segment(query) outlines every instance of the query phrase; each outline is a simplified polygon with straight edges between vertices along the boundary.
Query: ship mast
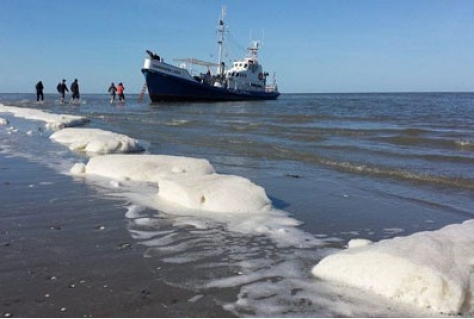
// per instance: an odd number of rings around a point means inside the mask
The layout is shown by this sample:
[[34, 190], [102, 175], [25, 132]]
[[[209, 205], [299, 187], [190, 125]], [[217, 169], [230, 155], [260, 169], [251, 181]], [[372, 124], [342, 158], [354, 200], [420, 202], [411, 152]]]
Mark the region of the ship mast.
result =
[[224, 70], [222, 64], [222, 57], [223, 45], [225, 28], [224, 21], [225, 16], [226, 12], [226, 8], [227, 7], [223, 6], [221, 12], [221, 16], [219, 22], [218, 28], [219, 36], [217, 44], [218, 42], [218, 61], [217, 74], [221, 76], [224, 72]]

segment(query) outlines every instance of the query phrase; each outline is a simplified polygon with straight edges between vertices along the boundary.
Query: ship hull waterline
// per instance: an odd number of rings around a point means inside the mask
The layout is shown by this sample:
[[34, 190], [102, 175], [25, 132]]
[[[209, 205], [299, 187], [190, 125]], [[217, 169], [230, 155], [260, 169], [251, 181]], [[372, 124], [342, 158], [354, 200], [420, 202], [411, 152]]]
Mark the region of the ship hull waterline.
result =
[[195, 81], [185, 79], [147, 69], [141, 69], [145, 78], [150, 98], [152, 102], [171, 101], [238, 101], [261, 100], [274, 100], [279, 96], [279, 92], [252, 92], [234, 91], [219, 87], [212, 86]]

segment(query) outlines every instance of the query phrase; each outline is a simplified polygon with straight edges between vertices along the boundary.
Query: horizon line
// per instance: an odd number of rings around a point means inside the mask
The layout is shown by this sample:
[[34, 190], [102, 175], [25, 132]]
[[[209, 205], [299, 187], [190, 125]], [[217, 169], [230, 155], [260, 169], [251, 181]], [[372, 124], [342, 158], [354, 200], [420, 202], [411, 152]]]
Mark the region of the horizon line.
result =
[[[474, 89], [473, 91], [364, 91], [356, 92], [358, 91], [336, 92], [279, 92], [283, 95], [293, 95], [302, 94], [300, 95], [309, 94], [430, 94], [463, 93], [474, 93]], [[0, 94], [29, 94], [36, 95], [36, 92], [0, 92]], [[79, 94], [96, 95], [110, 95], [107, 92], [103, 93], [98, 92], [94, 93], [90, 92], [82, 92]], [[60, 93], [54, 92], [44, 92], [44, 94], [53, 95], [57, 95]], [[130, 92], [125, 94], [136, 95], [140, 95], [142, 92]]]

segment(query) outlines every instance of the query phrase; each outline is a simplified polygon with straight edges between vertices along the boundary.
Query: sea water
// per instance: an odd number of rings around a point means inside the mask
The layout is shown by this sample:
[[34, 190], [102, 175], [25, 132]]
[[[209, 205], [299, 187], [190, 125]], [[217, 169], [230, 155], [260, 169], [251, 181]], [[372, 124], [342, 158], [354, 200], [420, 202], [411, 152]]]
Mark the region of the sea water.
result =
[[[325, 256], [345, 247], [349, 240], [360, 237], [374, 241], [435, 229], [474, 218], [474, 172], [471, 168], [474, 161], [474, 93], [402, 93], [396, 94], [283, 94], [277, 101], [201, 103], [159, 103], [139, 102], [137, 95], [129, 95], [125, 103], [110, 104], [107, 95], [83, 95], [81, 105], [62, 105], [51, 95], [41, 104], [36, 103], [32, 94], [0, 94], [1, 104], [39, 109], [54, 113], [84, 116], [90, 120], [88, 127], [116, 132], [139, 140], [148, 153], [203, 158], [208, 160], [219, 173], [244, 177], [263, 187], [276, 208], [300, 223], [286, 227], [281, 239], [228, 229], [233, 216], [220, 219], [192, 214], [172, 215], [146, 204], [143, 195], [154, 191], [140, 185], [116, 192], [132, 199], [125, 219], [132, 237], [147, 248], [144, 256], [158, 271], [156, 277], [170, 284], [204, 292], [208, 289], [232, 289], [219, 302], [226, 309], [240, 316], [352, 316], [426, 315], [421, 311], [345, 287], [332, 286], [311, 276], [311, 268]], [[50, 141], [50, 132], [37, 123], [0, 114], [10, 122], [0, 132], [3, 151], [24, 156], [67, 173], [74, 162], [87, 162], [87, 157]]]

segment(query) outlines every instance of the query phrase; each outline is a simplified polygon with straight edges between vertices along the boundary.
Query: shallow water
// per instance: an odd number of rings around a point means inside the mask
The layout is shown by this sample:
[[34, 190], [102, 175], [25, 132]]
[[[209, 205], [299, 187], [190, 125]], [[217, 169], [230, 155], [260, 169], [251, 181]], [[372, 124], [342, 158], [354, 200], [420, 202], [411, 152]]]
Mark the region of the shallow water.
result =
[[[284, 94], [276, 101], [254, 102], [149, 104], [137, 102], [138, 96], [129, 95], [125, 104], [109, 105], [108, 95], [84, 95], [81, 106], [61, 105], [50, 95], [42, 105], [33, 101], [33, 94], [0, 94], [1, 104], [38, 108], [57, 113], [79, 114], [92, 120], [89, 126], [121, 133], [143, 141], [148, 153], [200, 157], [208, 159], [219, 173], [243, 176], [264, 187], [275, 207], [289, 213], [302, 224], [289, 235], [304, 243], [290, 247], [281, 247], [281, 243], [264, 236], [247, 235], [229, 231], [221, 221], [193, 216], [175, 216], [132, 202], [125, 217], [131, 236], [147, 248], [145, 256], [153, 269], [160, 269], [155, 277], [170, 284], [199, 290], [232, 288], [240, 292], [236, 296], [224, 294], [220, 303], [235, 314], [245, 316], [349, 316], [424, 315], [423, 313], [345, 289], [343, 298], [338, 288], [328, 287], [311, 277], [309, 271], [314, 264], [333, 249], [342, 248], [351, 238], [365, 238], [377, 240], [433, 229], [474, 217], [474, 171], [470, 169], [474, 160], [474, 93], [413, 94]], [[65, 172], [75, 162], [88, 159], [48, 140], [50, 132], [44, 131], [39, 123], [12, 118], [0, 113], [19, 131], [0, 130], [4, 151], [19, 154]], [[305, 245], [303, 239], [308, 236], [318, 239], [318, 244]]]

